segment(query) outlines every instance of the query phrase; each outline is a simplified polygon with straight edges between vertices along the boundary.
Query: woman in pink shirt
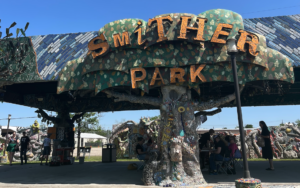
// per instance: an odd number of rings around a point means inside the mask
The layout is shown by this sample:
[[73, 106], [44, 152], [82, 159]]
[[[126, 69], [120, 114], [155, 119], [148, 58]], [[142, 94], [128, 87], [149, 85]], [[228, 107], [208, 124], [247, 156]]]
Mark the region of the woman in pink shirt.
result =
[[234, 138], [230, 138], [230, 143], [229, 148], [230, 152], [231, 150], [230, 157], [234, 157], [235, 152], [238, 148], [235, 142]]

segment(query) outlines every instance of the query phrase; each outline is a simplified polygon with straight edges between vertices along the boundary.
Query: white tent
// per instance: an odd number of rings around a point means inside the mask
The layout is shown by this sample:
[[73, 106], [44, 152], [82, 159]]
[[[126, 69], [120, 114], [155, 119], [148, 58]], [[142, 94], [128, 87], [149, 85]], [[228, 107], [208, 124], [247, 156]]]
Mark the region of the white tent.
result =
[[[106, 137], [93, 133], [81, 133], [80, 136], [80, 138], [87, 139], [108, 139]], [[77, 138], [78, 134], [77, 135], [76, 133], [75, 138]]]
[[[107, 137], [102, 136], [94, 133], [82, 133], [80, 134], [81, 142], [83, 145], [84, 147], [85, 145], [85, 143], [88, 142], [92, 141], [101, 140], [101, 141], [104, 145], [107, 141]], [[75, 144], [76, 142], [75, 146], [77, 147], [77, 141], [78, 135], [76, 132], [75, 137]]]
[[[0, 136], [4, 136], [6, 134], [7, 130], [7, 126], [2, 126], [0, 130]], [[9, 126], [8, 132], [10, 133], [8, 134], [12, 134], [12, 132], [17, 131], [17, 127], [15, 126]]]

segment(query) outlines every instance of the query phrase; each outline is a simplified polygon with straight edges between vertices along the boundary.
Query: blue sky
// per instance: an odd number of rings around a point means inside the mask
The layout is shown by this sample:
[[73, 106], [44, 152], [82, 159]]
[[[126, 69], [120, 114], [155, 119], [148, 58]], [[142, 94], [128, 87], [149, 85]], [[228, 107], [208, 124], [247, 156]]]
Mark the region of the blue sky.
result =
[[[0, 7], [1, 31], [15, 21], [18, 27], [24, 27], [27, 21], [31, 23], [27, 32], [27, 36], [50, 34], [72, 33], [79, 32], [96, 31], [106, 24], [112, 21], [127, 18], [139, 18], [147, 21], [148, 19], [160, 14], [171, 13], [189, 13], [198, 14], [207, 10], [220, 8], [234, 11], [242, 15], [243, 18], [252, 18], [300, 14], [300, 4], [299, 0], [254, 0], [247, 2], [234, 0], [226, 1], [198, 1], [200, 0], [180, 1], [175, 0], [171, 1], [162, 0], [140, 1], [133, 0], [127, 1], [114, 0], [116, 1], [90, 0], [84, 0], [80, 1], [76, 0], [53, 0], [49, 1], [33, 0], [18, 0], [14, 1], [2, 1]], [[299, 112], [300, 106], [276, 106], [272, 107], [251, 107], [243, 108], [243, 114], [244, 124], [252, 124], [257, 128], [259, 120], [265, 120], [268, 125], [277, 125], [282, 122], [292, 122], [300, 118]], [[104, 113], [100, 121], [103, 126], [110, 129], [112, 125], [123, 120], [130, 120], [138, 121], [141, 116], [155, 116], [159, 114], [158, 110], [147, 111], [129, 111], [109, 113]], [[236, 108], [226, 108], [219, 114], [208, 118], [208, 121], [201, 128], [223, 128], [221, 127], [233, 128], [238, 125], [236, 112]], [[37, 109], [5, 103], [0, 103], [0, 119], [7, 118], [7, 114], [11, 113], [14, 118], [25, 117], [33, 117], [37, 115], [33, 112]], [[11, 126], [28, 126], [32, 124], [35, 119], [11, 120]], [[0, 120], [0, 125], [6, 125], [6, 121]]]

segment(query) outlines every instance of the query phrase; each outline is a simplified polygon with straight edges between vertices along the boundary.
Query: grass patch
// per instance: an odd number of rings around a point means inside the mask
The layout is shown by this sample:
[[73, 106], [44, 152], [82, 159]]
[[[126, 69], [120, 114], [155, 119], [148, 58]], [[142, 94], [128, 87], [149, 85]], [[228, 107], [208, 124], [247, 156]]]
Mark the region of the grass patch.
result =
[[[90, 158], [87, 156], [86, 156], [84, 161], [87, 162], [102, 162], [102, 156], [90, 156]], [[140, 160], [136, 159], [117, 159], [117, 162], [129, 162], [134, 161], [138, 162]], [[75, 162], [79, 162], [79, 159], [76, 159]]]
[[[300, 159], [273, 159], [273, 161], [300, 161]], [[248, 161], [268, 161], [268, 159], [258, 158], [256, 159], [248, 159]]]
[[[84, 161], [87, 162], [102, 162], [102, 156], [90, 156], [90, 158], [87, 156], [86, 156]], [[117, 162], [138, 162], [141, 160], [137, 159], [117, 159]], [[293, 162], [296, 161], [300, 161], [300, 159], [272, 159], [275, 161], [289, 161]], [[259, 158], [255, 159], [248, 159], [248, 161], [267, 161], [267, 159]], [[39, 161], [28, 161], [28, 164], [38, 164], [41, 162]], [[11, 164], [16, 165], [20, 165], [20, 162], [14, 162]], [[5, 163], [1, 163], [0, 165], [9, 165], [9, 162]], [[79, 162], [79, 159], [75, 159], [75, 162]], [[45, 161], [42, 162], [45, 163]]]

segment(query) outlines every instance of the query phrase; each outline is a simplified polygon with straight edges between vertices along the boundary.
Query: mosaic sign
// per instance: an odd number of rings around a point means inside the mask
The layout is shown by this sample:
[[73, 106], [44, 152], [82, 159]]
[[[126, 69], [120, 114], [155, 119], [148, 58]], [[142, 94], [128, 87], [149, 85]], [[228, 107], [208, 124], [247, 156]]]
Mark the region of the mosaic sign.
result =
[[[147, 26], [143, 26], [142, 20], [138, 20], [137, 22], [131, 22], [130, 28], [134, 28], [131, 34], [127, 31], [121, 33], [117, 33], [113, 34], [113, 43], [109, 44], [105, 35], [105, 31], [98, 36], [94, 38], [89, 42], [88, 47], [92, 54], [93, 58], [104, 55], [110, 50], [110, 46], [111, 47], [119, 48], [118, 47], [130, 46], [134, 40], [138, 47], [146, 49], [150, 45], [148, 39], [143, 40], [149, 31], [153, 32], [152, 26], [156, 25], [156, 33], [158, 37], [156, 41], [157, 43], [169, 40], [165, 33], [170, 32], [173, 28], [165, 31], [163, 22], [166, 22], [175, 28], [178, 28], [179, 35], [173, 36], [171, 40], [187, 40], [191, 38], [193, 42], [209, 41], [215, 43], [225, 44], [226, 40], [223, 36], [229, 36], [233, 28], [233, 24], [229, 24], [231, 20], [225, 20], [229, 23], [220, 23], [214, 24], [214, 20], [207, 24], [208, 18], [185, 14], [183, 15], [174, 16], [168, 15], [154, 18], [149, 20]], [[254, 56], [257, 56], [259, 52], [256, 51], [258, 42], [258, 36], [254, 34], [243, 30], [236, 27], [236, 29], [240, 35], [237, 45], [238, 45], [238, 50], [246, 52], [245, 48], [245, 44], [249, 45], [248, 49], [250, 54]], [[187, 37], [188, 32], [193, 33], [191, 37]], [[213, 30], [209, 27], [212, 25], [216, 26]], [[205, 35], [209, 30], [212, 35]], [[142, 35], [143, 31], [147, 31], [145, 35]], [[246, 40], [248, 36], [252, 40]], [[229, 17], [229, 14], [226, 14], [225, 17]], [[131, 38], [135, 37], [135, 39]]]
[[236, 39], [239, 52], [236, 55], [239, 84], [243, 85], [249, 82], [261, 80], [279, 80], [294, 83], [294, 75], [292, 63], [287, 57], [280, 53], [267, 47], [266, 38], [259, 34], [245, 31], [242, 17], [238, 14], [229, 10], [213, 9], [197, 15], [182, 13], [177, 13], [158, 15], [147, 22], [140, 19], [123, 19], [108, 23], [99, 30], [98, 36], [93, 38], [88, 45], [89, 50], [87, 57], [69, 61], [61, 72], [57, 89], [57, 93], [73, 90], [94, 90], [96, 94], [108, 88], [119, 86], [128, 86], [142, 90], [142, 95], [157, 87], [174, 84], [191, 88], [201, 95], [200, 85], [207, 82], [233, 82], [232, 69], [226, 43], [227, 39]]

